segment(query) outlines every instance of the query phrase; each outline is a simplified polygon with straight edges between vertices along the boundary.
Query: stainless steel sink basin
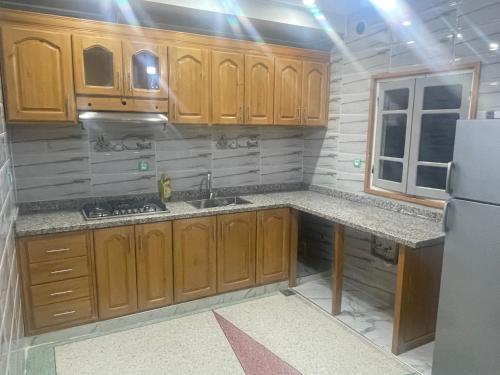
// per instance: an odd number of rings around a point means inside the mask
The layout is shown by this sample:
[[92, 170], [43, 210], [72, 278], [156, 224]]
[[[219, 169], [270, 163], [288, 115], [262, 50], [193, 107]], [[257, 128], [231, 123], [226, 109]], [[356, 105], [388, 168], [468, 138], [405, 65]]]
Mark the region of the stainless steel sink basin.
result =
[[219, 197], [221, 198], [205, 199], [185, 202], [198, 209], [229, 206], [232, 205], [237, 205], [250, 204], [250, 202], [240, 197]]

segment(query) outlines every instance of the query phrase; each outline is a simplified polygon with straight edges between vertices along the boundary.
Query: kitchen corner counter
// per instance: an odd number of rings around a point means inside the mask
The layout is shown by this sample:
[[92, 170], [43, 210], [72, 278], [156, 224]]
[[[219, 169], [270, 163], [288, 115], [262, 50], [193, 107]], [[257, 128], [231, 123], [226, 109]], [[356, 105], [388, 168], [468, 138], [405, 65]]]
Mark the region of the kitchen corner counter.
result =
[[284, 207], [289, 207], [324, 218], [328, 220], [384, 238], [414, 248], [422, 247], [440, 243], [445, 239], [438, 222], [353, 201], [310, 191], [287, 192], [247, 195], [241, 196], [252, 204], [201, 209], [197, 209], [184, 202], [175, 202], [167, 204], [168, 212], [156, 213], [134, 216], [86, 221], [79, 210], [36, 213], [19, 215], [16, 222], [16, 233], [18, 237], [43, 234], [127, 225], [229, 213]]

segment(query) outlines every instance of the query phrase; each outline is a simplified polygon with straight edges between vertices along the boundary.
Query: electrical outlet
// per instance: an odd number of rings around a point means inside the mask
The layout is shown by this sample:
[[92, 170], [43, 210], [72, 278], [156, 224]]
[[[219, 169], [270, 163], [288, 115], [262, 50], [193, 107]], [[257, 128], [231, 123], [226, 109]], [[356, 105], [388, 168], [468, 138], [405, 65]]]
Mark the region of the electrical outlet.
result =
[[138, 162], [138, 170], [141, 171], [148, 171], [149, 169], [149, 165], [147, 161], [142, 160]]
[[362, 160], [360, 159], [354, 159], [353, 162], [353, 166], [356, 168], [360, 168], [362, 163]]

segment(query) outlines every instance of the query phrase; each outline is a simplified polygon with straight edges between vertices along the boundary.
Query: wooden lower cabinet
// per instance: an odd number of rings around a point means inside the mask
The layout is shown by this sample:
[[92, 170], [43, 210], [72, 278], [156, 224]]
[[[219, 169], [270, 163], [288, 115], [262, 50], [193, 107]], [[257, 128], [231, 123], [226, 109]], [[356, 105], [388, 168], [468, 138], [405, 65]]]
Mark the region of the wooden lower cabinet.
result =
[[216, 276], [217, 272], [216, 255], [216, 216], [205, 217], [179, 220], [174, 221], [173, 225], [174, 279], [174, 299], [175, 303], [191, 300], [212, 295], [216, 293]]
[[97, 289], [99, 312], [99, 318], [104, 319], [114, 317], [136, 312], [138, 308], [137, 301], [136, 270], [134, 226], [123, 226], [94, 230], [95, 255], [97, 282]]
[[137, 288], [138, 306], [139, 310], [143, 310], [161, 307], [169, 305], [173, 303], [173, 276], [172, 243], [172, 222], [160, 222], [158, 223], [135, 225], [136, 243]]
[[274, 209], [261, 211], [257, 212], [257, 259], [256, 278], [257, 284], [264, 284], [286, 280], [288, 278], [290, 243], [290, 210], [287, 208]]
[[246, 212], [242, 213], [219, 215], [217, 218], [218, 234], [217, 245], [217, 292], [225, 292], [238, 289], [247, 288], [255, 285], [256, 227], [256, 212]]

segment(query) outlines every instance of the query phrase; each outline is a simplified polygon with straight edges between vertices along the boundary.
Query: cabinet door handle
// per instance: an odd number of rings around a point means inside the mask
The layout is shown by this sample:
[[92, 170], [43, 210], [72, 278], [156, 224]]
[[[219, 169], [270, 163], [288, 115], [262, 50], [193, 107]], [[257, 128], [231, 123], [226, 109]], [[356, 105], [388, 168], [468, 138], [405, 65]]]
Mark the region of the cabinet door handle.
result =
[[48, 294], [51, 296], [57, 296], [62, 295], [69, 294], [73, 293], [73, 290], [65, 290], [67, 291], [55, 292]]
[[68, 113], [69, 100], [69, 96], [70, 95], [66, 96], [64, 106], [64, 113], [68, 114], [66, 113]]
[[121, 84], [120, 80], [121, 76], [119, 71], [117, 71], [116, 74], [117, 85], [117, 89], [120, 90], [121, 86]]
[[172, 120], [175, 120], [176, 116], [176, 106], [175, 102], [173, 102], [172, 107]]
[[47, 255], [48, 254], [55, 253], [65, 252], [70, 251], [70, 248], [59, 248], [61, 249], [56, 249], [46, 250]]
[[76, 310], [73, 310], [69, 311], [58, 313], [53, 314], [53, 317], [58, 317], [62, 316], [69, 315], [76, 313]]
[[67, 268], [69, 269], [66, 269], [51, 271], [50, 274], [58, 274], [71, 272], [74, 270], [71, 268]]

